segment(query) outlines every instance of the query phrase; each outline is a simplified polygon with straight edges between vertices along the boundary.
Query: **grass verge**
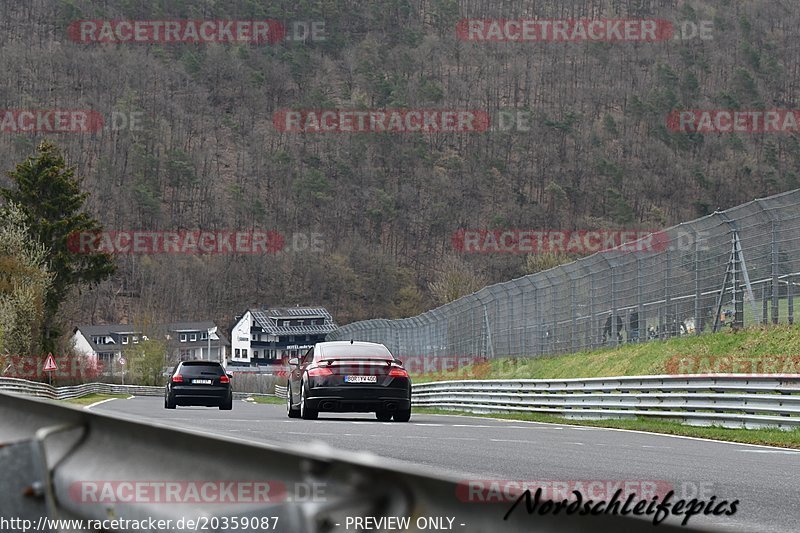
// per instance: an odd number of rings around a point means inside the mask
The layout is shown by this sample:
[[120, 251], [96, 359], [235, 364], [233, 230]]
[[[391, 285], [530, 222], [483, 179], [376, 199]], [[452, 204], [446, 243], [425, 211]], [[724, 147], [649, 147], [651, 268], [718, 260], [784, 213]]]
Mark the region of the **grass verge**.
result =
[[788, 431], [776, 429], [734, 429], [715, 426], [709, 427], [691, 426], [672, 421], [644, 419], [645, 418], [612, 420], [575, 420], [551, 415], [534, 413], [514, 413], [478, 414], [460, 411], [424, 408], [415, 408], [413, 413], [428, 414], [461, 415], [503, 419], [552, 423], [556, 424], [626, 429], [657, 433], [704, 438], [742, 443], [775, 446], [779, 447], [800, 449], [800, 429]]
[[800, 324], [755, 327], [735, 332], [727, 330], [713, 334], [680, 337], [667, 340], [625, 345], [569, 354], [533, 357], [499, 358], [447, 371], [413, 375], [414, 383], [445, 380], [472, 379], [554, 379], [646, 375], [714, 373], [800, 373]]
[[274, 397], [270, 396], [266, 397], [258, 396], [252, 396], [252, 402], [260, 404], [278, 404], [282, 405], [286, 404], [286, 399], [282, 398]]
[[112, 399], [116, 398], [118, 399], [127, 398], [127, 395], [96, 394], [90, 394], [77, 398], [62, 400], [65, 402], [78, 405], [90, 405], [97, 402], [107, 399]]

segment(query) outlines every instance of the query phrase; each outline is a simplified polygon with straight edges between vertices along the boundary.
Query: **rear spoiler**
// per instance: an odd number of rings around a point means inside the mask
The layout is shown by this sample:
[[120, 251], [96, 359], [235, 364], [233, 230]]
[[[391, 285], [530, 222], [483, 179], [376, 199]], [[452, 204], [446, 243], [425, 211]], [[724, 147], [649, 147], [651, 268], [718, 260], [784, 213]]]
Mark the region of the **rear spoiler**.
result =
[[372, 362], [384, 362], [390, 366], [393, 364], [399, 364], [399, 360], [395, 358], [391, 360], [378, 360], [366, 358], [362, 359], [356, 358], [326, 358], [324, 359], [320, 359], [318, 363], [326, 363], [330, 366], [335, 362], [346, 362], [350, 361], [355, 362], [363, 362], [367, 361]]

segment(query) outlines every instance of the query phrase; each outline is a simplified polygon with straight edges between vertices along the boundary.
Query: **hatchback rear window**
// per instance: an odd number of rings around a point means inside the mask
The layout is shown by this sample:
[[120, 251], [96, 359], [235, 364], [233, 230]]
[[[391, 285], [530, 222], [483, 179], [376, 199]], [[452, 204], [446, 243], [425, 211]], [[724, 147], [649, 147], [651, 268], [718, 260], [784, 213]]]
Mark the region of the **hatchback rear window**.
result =
[[222, 366], [218, 364], [200, 363], [183, 363], [179, 368], [180, 375], [191, 377], [206, 375], [221, 376], [223, 372]]
[[343, 344], [345, 345], [327, 346], [322, 350], [320, 360], [324, 360], [335, 359], [339, 360], [344, 359], [359, 359], [357, 360], [372, 359], [391, 361], [395, 359], [386, 347], [382, 346], [368, 346]]

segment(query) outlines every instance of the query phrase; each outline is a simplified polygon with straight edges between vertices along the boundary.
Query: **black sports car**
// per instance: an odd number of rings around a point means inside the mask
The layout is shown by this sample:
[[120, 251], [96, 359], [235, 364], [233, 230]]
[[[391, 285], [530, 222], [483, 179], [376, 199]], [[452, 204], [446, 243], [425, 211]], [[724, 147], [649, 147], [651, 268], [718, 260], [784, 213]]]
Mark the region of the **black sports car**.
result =
[[411, 415], [411, 382], [408, 373], [383, 344], [347, 341], [319, 342], [300, 359], [294, 358], [289, 361], [291, 370], [287, 388], [287, 410], [289, 418], [317, 419], [319, 412], [376, 412], [377, 420], [407, 422]]

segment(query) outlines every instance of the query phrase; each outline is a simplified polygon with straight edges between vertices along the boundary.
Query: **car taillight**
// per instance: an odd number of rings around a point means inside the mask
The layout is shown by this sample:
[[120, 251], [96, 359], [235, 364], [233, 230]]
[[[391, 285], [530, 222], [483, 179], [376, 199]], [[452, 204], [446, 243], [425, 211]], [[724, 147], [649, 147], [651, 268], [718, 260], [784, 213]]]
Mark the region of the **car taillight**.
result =
[[182, 375], [178, 374], [175, 374], [171, 379], [172, 382], [175, 383], [181, 383], [183, 382], [183, 378]]
[[320, 367], [309, 369], [308, 374], [311, 377], [315, 377], [328, 376], [334, 374], [330, 368]]
[[408, 372], [404, 369], [396, 367], [391, 369], [389, 373], [389, 377], [403, 377], [407, 378], [409, 377]]
[[230, 378], [226, 375], [224, 375], [220, 377], [220, 383], [222, 384], [226, 384], [230, 383]]

